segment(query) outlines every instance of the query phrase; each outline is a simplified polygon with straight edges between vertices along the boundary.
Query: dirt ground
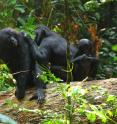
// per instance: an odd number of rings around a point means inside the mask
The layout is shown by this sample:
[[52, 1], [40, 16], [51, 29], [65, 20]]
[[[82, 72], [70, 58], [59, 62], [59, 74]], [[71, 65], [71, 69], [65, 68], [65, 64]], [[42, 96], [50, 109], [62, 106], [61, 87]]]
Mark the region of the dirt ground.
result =
[[[45, 118], [46, 118], [45, 113], [43, 112], [47, 112], [47, 111], [51, 113], [58, 113], [63, 111], [64, 102], [63, 98], [59, 97], [61, 96], [55, 92], [56, 84], [50, 84], [46, 87], [48, 88], [45, 90], [46, 95], [45, 99], [45, 103], [42, 105], [37, 104], [37, 100], [29, 101], [29, 99], [35, 91], [35, 88], [28, 89], [26, 92], [25, 98], [23, 100], [19, 101], [16, 99], [14, 95], [15, 89], [12, 90], [8, 92], [2, 93], [0, 93], [0, 113], [7, 115], [18, 122], [20, 124], [40, 124], [41, 120]], [[111, 78], [109, 79], [103, 80], [99, 80], [83, 82], [72, 82], [71, 85], [75, 85], [80, 86], [78, 85], [83, 85], [84, 89], [85, 87], [89, 87], [92, 85], [97, 85], [107, 89], [110, 93], [111, 94], [113, 94], [117, 96], [117, 78]], [[27, 110], [28, 108], [30, 111], [30, 112]], [[36, 112], [33, 111], [37, 110], [36, 111]]]

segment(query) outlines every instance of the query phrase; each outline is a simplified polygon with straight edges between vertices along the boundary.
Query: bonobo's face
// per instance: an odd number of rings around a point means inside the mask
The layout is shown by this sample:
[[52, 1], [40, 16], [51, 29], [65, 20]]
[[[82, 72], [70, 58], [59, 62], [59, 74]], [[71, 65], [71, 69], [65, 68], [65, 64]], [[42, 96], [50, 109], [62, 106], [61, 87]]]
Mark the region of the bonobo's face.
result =
[[91, 55], [92, 53], [93, 48], [93, 44], [90, 40], [86, 39], [81, 39], [79, 42], [79, 50], [80, 54], [84, 54]]
[[12, 50], [18, 46], [17, 33], [11, 29], [9, 28], [5, 28], [7, 29], [0, 30], [0, 59], [5, 59], [3, 58], [8, 57], [10, 52], [14, 52]]
[[45, 31], [42, 29], [37, 29], [35, 33], [36, 35], [35, 40], [38, 46], [39, 46], [42, 40], [45, 36]]
[[42, 37], [41, 39], [42, 35], [41, 37], [42, 34], [42, 31], [38, 29], [35, 31], [36, 36], [35, 37], [35, 43], [36, 41], [37, 45], [41, 45], [40, 44]]
[[47, 32], [51, 31], [47, 28], [49, 27], [44, 26], [40, 26], [36, 29], [35, 33], [36, 35], [35, 40], [37, 44], [37, 45], [41, 45], [40, 44], [44, 37], [45, 38], [47, 36]]

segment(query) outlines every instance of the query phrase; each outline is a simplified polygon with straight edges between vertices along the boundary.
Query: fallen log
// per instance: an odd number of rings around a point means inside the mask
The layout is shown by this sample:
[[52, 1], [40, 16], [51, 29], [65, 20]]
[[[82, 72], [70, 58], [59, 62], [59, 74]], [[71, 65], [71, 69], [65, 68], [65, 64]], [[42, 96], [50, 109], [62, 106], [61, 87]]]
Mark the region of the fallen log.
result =
[[[47, 89], [44, 91], [46, 92], [45, 103], [42, 105], [37, 104], [36, 100], [30, 101], [29, 100], [29, 99], [35, 91], [35, 88], [30, 89], [26, 91], [26, 95], [24, 99], [20, 101], [17, 100], [14, 95], [15, 89], [14, 89], [11, 91], [4, 93], [0, 94], [0, 113], [3, 114], [7, 115], [16, 121], [21, 124], [34, 124], [41, 123], [41, 121], [45, 118], [46, 118], [45, 113], [59, 113], [63, 112], [64, 108], [65, 101], [64, 100], [55, 90], [57, 86], [57, 84], [49, 84], [48, 86], [47, 84]], [[109, 78], [111, 79], [102, 80], [98, 80], [82, 82], [73, 82], [72, 81], [71, 86], [81, 86], [81, 84], [83, 88], [89, 88], [93, 85], [98, 86], [102, 86], [100, 87], [106, 88], [109, 93], [117, 96], [117, 78]], [[103, 102], [101, 101], [96, 101], [99, 102]], [[92, 100], [91, 102], [93, 102]], [[87, 122], [86, 124], [88, 124]]]

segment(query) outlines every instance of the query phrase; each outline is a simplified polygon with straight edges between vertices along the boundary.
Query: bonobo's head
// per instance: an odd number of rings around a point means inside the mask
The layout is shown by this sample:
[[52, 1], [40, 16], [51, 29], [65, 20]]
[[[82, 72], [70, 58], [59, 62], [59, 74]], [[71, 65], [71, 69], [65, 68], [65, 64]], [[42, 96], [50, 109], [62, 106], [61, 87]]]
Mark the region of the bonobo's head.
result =
[[78, 48], [79, 50], [79, 54], [82, 55], [82, 54], [91, 55], [93, 54], [93, 46], [94, 48], [93, 42], [87, 39], [81, 39], [79, 42]]
[[43, 39], [44, 38], [49, 36], [53, 33], [52, 32], [47, 26], [44, 26], [42, 25], [38, 27], [35, 32], [36, 36], [35, 35], [35, 40], [37, 44], [37, 45], [41, 45], [40, 44]]
[[20, 43], [21, 39], [20, 35], [23, 35], [21, 33], [17, 33], [16, 31], [11, 28], [7, 28], [0, 30], [0, 59], [1, 59], [5, 61], [12, 56], [9, 56], [15, 54], [15, 52], [18, 46], [19, 46], [19, 41]]

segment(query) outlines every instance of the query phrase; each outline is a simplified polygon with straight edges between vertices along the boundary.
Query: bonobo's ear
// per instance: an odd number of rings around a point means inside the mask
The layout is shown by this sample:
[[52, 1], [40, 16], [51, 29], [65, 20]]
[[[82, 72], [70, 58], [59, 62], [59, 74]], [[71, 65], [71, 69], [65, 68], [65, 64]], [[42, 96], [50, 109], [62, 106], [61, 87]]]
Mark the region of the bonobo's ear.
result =
[[43, 28], [42, 30], [36, 30], [35, 35], [36, 33], [35, 42], [38, 44], [36, 45], [40, 45], [42, 40], [44, 40], [42, 39], [46, 37], [46, 32]]
[[16, 37], [12, 36], [10, 36], [10, 42], [13, 46], [17, 47], [15, 46], [18, 46], [18, 39]]

